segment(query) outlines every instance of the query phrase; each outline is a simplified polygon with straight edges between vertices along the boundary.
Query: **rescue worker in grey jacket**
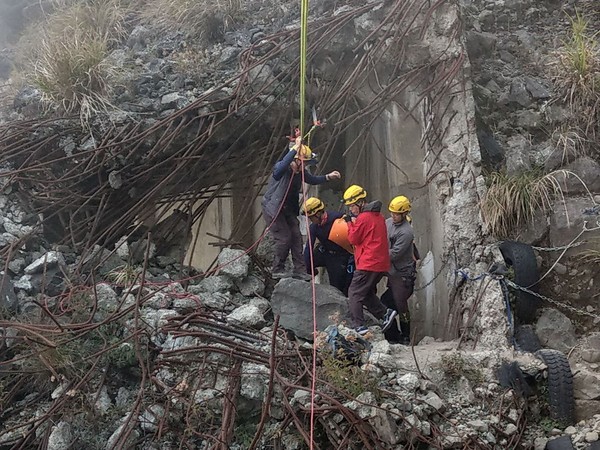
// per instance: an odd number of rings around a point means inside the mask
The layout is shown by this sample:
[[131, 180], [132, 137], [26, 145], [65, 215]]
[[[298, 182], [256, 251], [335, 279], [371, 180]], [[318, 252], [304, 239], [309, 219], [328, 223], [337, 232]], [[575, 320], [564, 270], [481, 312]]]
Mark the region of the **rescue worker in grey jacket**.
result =
[[[302, 252], [302, 237], [300, 232], [298, 216], [300, 211], [299, 196], [302, 189], [302, 180], [311, 185], [316, 185], [342, 177], [338, 171], [333, 171], [323, 176], [314, 176], [306, 168], [317, 163], [316, 158], [308, 146], [302, 145], [298, 138], [296, 143], [282, 159], [275, 164], [272, 175], [261, 203], [263, 215], [274, 241], [274, 257], [272, 272], [275, 277], [281, 277], [285, 275], [285, 263], [290, 252], [292, 256], [293, 268], [293, 275], [302, 279], [310, 278], [306, 273], [306, 269]], [[304, 169], [304, 177], [301, 173]]]
[[406, 344], [410, 343], [410, 317], [408, 305], [408, 300], [413, 293], [416, 275], [416, 264], [418, 257], [414, 243], [414, 234], [412, 226], [407, 218], [411, 208], [410, 200], [404, 196], [396, 196], [390, 203], [388, 208], [392, 216], [386, 220], [391, 266], [388, 276], [388, 286], [391, 291], [394, 307], [397, 311], [401, 334], [400, 343]]

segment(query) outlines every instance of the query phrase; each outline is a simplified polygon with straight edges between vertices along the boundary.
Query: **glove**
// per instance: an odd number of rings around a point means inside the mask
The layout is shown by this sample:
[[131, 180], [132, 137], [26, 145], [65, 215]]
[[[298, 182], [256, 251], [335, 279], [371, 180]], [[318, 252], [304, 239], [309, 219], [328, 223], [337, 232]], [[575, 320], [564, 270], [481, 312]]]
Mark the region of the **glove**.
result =
[[352, 216], [348, 215], [344, 215], [343, 218], [345, 222], [351, 222], [352, 220]]
[[326, 179], [329, 181], [331, 180], [340, 179], [341, 177], [341, 175], [339, 171], [332, 171], [326, 175]]

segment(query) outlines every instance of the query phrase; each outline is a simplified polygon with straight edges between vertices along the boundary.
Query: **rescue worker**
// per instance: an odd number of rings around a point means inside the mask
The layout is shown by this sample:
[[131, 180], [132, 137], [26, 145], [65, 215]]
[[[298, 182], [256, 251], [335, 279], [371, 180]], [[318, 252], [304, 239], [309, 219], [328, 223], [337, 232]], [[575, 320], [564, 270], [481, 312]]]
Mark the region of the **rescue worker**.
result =
[[361, 186], [352, 185], [344, 192], [343, 200], [350, 213], [345, 219], [348, 223], [348, 240], [354, 247], [354, 253], [356, 268], [348, 291], [350, 315], [356, 332], [364, 336], [368, 331], [364, 321], [363, 306], [381, 321], [381, 327], [384, 332], [391, 326], [397, 313], [394, 309], [386, 308], [377, 296], [377, 284], [390, 269], [390, 260], [385, 220], [380, 211], [382, 205], [380, 201], [367, 202], [367, 193]]
[[[353, 275], [348, 268], [352, 255], [344, 248], [329, 239], [334, 221], [342, 217], [344, 213], [333, 211], [326, 211], [324, 203], [316, 197], [311, 197], [305, 201], [303, 211], [310, 221], [309, 236], [304, 251], [304, 260], [308, 273], [314, 276], [318, 274], [318, 267], [325, 267], [329, 278], [329, 284], [335, 287], [347, 296], [348, 288]], [[313, 263], [311, 267], [311, 255], [310, 246], [311, 242], [313, 247], [312, 256]]]
[[[398, 318], [400, 333], [399, 342], [406, 345], [410, 343], [410, 316], [408, 304], [408, 299], [413, 294], [416, 276], [416, 267], [418, 256], [414, 242], [414, 232], [408, 216], [411, 210], [411, 204], [408, 198], [404, 196], [397, 196], [391, 200], [388, 208], [392, 216], [386, 220], [387, 233], [389, 242], [389, 253], [391, 264], [388, 276], [388, 287], [391, 292], [391, 297], [394, 307], [398, 313]], [[382, 297], [383, 301], [390, 307], [390, 302]], [[388, 295], [383, 296], [389, 299]]]
[[300, 210], [299, 197], [302, 187], [302, 169], [304, 173], [304, 182], [313, 185], [318, 185], [342, 177], [338, 171], [333, 171], [325, 175], [319, 176], [312, 175], [307, 167], [316, 164], [316, 157], [308, 146], [301, 144], [299, 137], [294, 145], [283, 158], [275, 164], [265, 193], [261, 203], [263, 216], [274, 240], [274, 259], [272, 269], [273, 276], [278, 277], [285, 276], [285, 263], [290, 252], [292, 256], [293, 268], [293, 275], [302, 279], [307, 279], [305, 263], [302, 254], [302, 237], [300, 231], [298, 217]]

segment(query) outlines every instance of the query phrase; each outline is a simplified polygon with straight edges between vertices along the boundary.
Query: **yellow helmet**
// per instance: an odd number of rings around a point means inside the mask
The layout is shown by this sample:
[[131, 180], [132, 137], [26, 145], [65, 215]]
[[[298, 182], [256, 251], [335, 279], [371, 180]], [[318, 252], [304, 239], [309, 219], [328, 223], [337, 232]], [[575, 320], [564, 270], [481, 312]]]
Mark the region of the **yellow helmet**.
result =
[[408, 198], [404, 196], [398, 196], [393, 198], [390, 203], [388, 208], [390, 212], [395, 213], [405, 213], [411, 211], [411, 204]]
[[304, 202], [303, 209], [303, 213], [310, 217], [321, 211], [325, 210], [325, 206], [321, 200], [315, 197], [310, 197]]
[[350, 205], [355, 204], [358, 200], [367, 198], [367, 192], [360, 186], [356, 185], [352, 185], [347, 188], [343, 195], [343, 200], [345, 205]]
[[297, 153], [295, 157], [295, 159], [299, 159], [306, 162], [309, 161], [315, 161], [317, 154], [313, 153], [309, 146], [305, 145], [306, 144], [301, 144], [300, 146], [300, 150], [298, 150], [298, 145], [293, 145], [292, 149], [297, 151]]

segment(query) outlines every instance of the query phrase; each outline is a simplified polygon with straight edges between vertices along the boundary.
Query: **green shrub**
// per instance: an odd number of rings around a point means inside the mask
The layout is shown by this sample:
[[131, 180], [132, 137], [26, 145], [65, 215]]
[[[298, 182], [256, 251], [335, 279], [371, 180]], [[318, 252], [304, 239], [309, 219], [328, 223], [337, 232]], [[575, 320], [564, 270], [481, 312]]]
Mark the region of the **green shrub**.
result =
[[460, 352], [454, 352], [441, 357], [441, 368], [448, 377], [452, 379], [457, 380], [464, 377], [472, 383], [475, 384], [481, 384], [484, 380], [484, 376], [481, 368], [468, 361], [466, 361]]
[[361, 370], [357, 365], [351, 365], [345, 361], [326, 354], [322, 360], [321, 374], [325, 381], [354, 398], [365, 392], [372, 392], [377, 397], [379, 393], [379, 388], [378, 381], [368, 372]]

